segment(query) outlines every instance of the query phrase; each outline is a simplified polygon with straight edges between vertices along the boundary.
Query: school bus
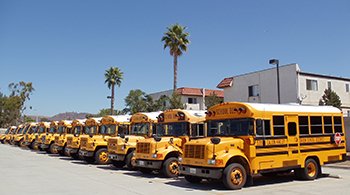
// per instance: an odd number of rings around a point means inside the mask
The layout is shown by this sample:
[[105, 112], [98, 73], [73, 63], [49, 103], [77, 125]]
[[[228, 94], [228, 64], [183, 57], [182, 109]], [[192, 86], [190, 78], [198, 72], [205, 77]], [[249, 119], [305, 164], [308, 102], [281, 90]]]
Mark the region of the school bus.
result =
[[13, 142], [13, 140], [14, 136], [19, 132], [23, 130], [24, 126], [24, 124], [20, 124], [16, 129], [14, 129], [9, 133], [5, 136], [5, 142], [11, 145], [15, 144]]
[[28, 134], [25, 139], [26, 139], [26, 144], [30, 149], [39, 150], [44, 150], [41, 148], [42, 140], [42, 136], [46, 135], [50, 126], [50, 123], [48, 122], [39, 122], [38, 125], [38, 127], [33, 131]]
[[50, 123], [50, 127], [46, 134], [42, 134], [41, 138], [42, 142], [42, 144], [40, 146], [41, 149], [46, 151], [48, 153], [55, 154], [59, 153], [58, 152], [55, 147], [55, 142], [54, 144], [55, 139], [54, 134], [57, 133], [58, 125], [58, 121], [53, 121], [51, 122]]
[[86, 119], [76, 119], [71, 122], [72, 129], [72, 134], [68, 134], [67, 137], [67, 145], [65, 149], [66, 154], [69, 156], [70, 156], [75, 159], [79, 159], [79, 158], [80, 138], [84, 131], [85, 123]]
[[153, 131], [155, 132], [157, 121], [158, 115], [163, 112], [140, 112], [132, 115], [130, 119], [130, 131], [129, 135], [124, 135], [122, 134], [118, 137], [113, 137], [108, 139], [108, 143], [107, 147], [109, 156], [109, 158], [114, 166], [120, 168], [126, 165], [129, 169], [133, 169], [135, 165], [135, 161], [134, 154], [136, 147], [136, 143], [140, 140], [144, 139], [151, 136]]
[[1, 134], [0, 137], [0, 141], [3, 145], [5, 143], [5, 139], [7, 135], [11, 133], [11, 132], [18, 127], [15, 126], [12, 126], [8, 127], [4, 134]]
[[252, 183], [252, 176], [257, 174], [268, 175], [293, 171], [298, 178], [309, 180], [313, 180], [321, 174], [321, 166], [325, 164], [345, 160], [346, 154], [344, 125], [342, 112], [334, 107], [320, 106], [283, 105], [231, 102], [217, 105], [210, 108], [207, 113], [206, 117], [208, 128], [208, 137], [191, 141], [185, 144], [185, 149], [181, 164], [180, 173], [184, 175], [186, 180], [193, 183], [199, 182], [204, 178], [221, 180], [228, 189], [240, 189], [248, 182]]
[[117, 116], [106, 116], [100, 119], [100, 121], [87, 119], [86, 121], [85, 132], [86, 135], [82, 135], [81, 140], [81, 149], [80, 147], [79, 155], [83, 156], [87, 162], [91, 163], [102, 164], [106, 164], [110, 163], [108, 156], [107, 144], [107, 140], [111, 137], [116, 136], [120, 133], [124, 133], [128, 130], [129, 126], [130, 115], [119, 115]]
[[14, 144], [18, 146], [23, 147], [25, 146], [25, 136], [32, 132], [36, 130], [38, 126], [38, 123], [35, 123], [34, 122], [26, 124], [24, 128], [14, 136]]
[[55, 144], [55, 148], [60, 155], [64, 155], [65, 154], [65, 150], [67, 139], [67, 134], [71, 134], [72, 124], [71, 126], [72, 121], [68, 120], [62, 120], [58, 122], [58, 128], [56, 134], [54, 134]]
[[152, 138], [148, 138], [137, 142], [135, 155], [136, 161], [136, 167], [143, 173], [149, 173], [155, 170], [159, 170], [167, 177], [176, 177], [179, 173], [179, 158], [183, 153], [183, 145], [192, 138], [205, 136], [205, 130], [204, 126], [205, 116], [205, 111], [184, 110], [178, 109], [174, 109], [170, 110], [166, 110], [158, 116], [158, 122], [156, 130], [156, 135]]

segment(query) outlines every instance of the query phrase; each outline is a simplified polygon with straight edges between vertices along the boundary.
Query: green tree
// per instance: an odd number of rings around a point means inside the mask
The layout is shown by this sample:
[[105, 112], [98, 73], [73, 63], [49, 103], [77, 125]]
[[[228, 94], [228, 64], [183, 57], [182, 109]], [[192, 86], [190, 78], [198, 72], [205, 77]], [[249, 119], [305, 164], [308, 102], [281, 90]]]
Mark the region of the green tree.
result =
[[147, 110], [146, 96], [145, 92], [139, 89], [135, 89], [137, 90], [130, 90], [130, 91], [128, 95], [125, 99], [125, 101], [128, 111], [132, 114], [139, 112], [146, 112]]
[[161, 40], [164, 44], [164, 49], [168, 47], [170, 51], [170, 55], [173, 56], [174, 79], [173, 84], [173, 88], [174, 92], [176, 91], [177, 87], [177, 75], [178, 57], [182, 55], [183, 53], [187, 51], [187, 46], [190, 42], [188, 38], [189, 34], [188, 32], [185, 32], [186, 28], [178, 24], [176, 24], [167, 28], [167, 32], [165, 32]]
[[336, 92], [329, 88], [327, 89], [325, 89], [324, 94], [321, 98], [319, 102], [319, 105], [328, 105], [336, 107], [340, 109], [342, 104], [340, 98], [336, 93]]
[[169, 97], [168, 97], [164, 95], [162, 95], [159, 99], [154, 102], [156, 103], [154, 103], [156, 108], [155, 111], [163, 111], [167, 109], [167, 102], [169, 102]]
[[177, 94], [179, 93], [174, 92], [170, 98], [169, 96], [169, 104], [170, 104], [168, 108], [169, 109], [184, 109], [184, 106], [182, 102], [181, 101], [181, 95]]
[[116, 84], [119, 88], [123, 79], [123, 72], [117, 67], [110, 67], [109, 69], [105, 71], [105, 83], [107, 83], [108, 88], [111, 89], [111, 105], [110, 114], [113, 115], [114, 113], [114, 108], [115, 90], [115, 86]]
[[211, 93], [209, 96], [205, 97], [205, 104], [208, 109], [213, 106], [215, 105], [223, 102], [223, 98], [218, 97], [215, 93]]
[[25, 104], [26, 100], [30, 100], [30, 96], [35, 90], [33, 86], [32, 82], [27, 82], [21, 81], [18, 83], [11, 83], [9, 84], [9, 88], [11, 92], [10, 97], [18, 96], [19, 97], [21, 101], [21, 105], [20, 110], [21, 115], [23, 115], [23, 113], [26, 109], [26, 108]]

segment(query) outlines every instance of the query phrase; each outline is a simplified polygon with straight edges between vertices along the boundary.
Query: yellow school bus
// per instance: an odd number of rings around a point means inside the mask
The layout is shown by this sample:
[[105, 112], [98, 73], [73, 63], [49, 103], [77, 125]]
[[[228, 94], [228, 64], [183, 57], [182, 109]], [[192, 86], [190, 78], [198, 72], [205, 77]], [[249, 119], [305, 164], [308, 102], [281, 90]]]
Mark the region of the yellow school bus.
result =
[[58, 122], [58, 128], [56, 134], [54, 134], [55, 140], [55, 148], [60, 155], [64, 155], [65, 153], [65, 149], [67, 141], [67, 134], [71, 134], [72, 124], [71, 126], [72, 121], [68, 120], [62, 120]]
[[156, 133], [153, 138], [148, 138], [137, 142], [135, 155], [136, 161], [136, 167], [143, 173], [149, 173], [155, 170], [159, 170], [167, 177], [176, 177], [179, 173], [179, 158], [183, 153], [183, 145], [191, 139], [189, 138], [201, 137], [205, 136], [205, 127], [204, 123], [205, 119], [205, 111], [184, 110], [176, 109], [166, 110], [158, 116], [158, 122], [156, 130]]
[[134, 154], [136, 147], [136, 143], [140, 140], [144, 139], [151, 136], [155, 131], [157, 122], [157, 116], [163, 112], [141, 112], [132, 115], [130, 121], [130, 131], [129, 135], [124, 135], [122, 134], [118, 137], [113, 137], [108, 140], [108, 147], [107, 145], [108, 150], [109, 158], [114, 166], [121, 168], [126, 165], [129, 169], [133, 169], [135, 165], [135, 161]]
[[86, 135], [81, 136], [81, 147], [79, 153], [82, 156], [87, 160], [87, 162], [99, 164], [106, 164], [110, 163], [108, 156], [107, 144], [107, 140], [112, 137], [116, 136], [120, 133], [124, 134], [128, 132], [130, 121], [130, 115], [120, 115], [116, 116], [106, 116], [100, 119], [100, 123], [95, 122], [93, 126], [88, 125], [89, 121], [90, 123], [89, 119], [86, 121], [85, 132]]
[[5, 136], [5, 142], [12, 145], [14, 144], [13, 141], [14, 136], [19, 132], [22, 131], [25, 126], [24, 124], [20, 124], [16, 129], [13, 129], [13, 131]]
[[46, 151], [47, 153], [56, 154], [59, 152], [55, 149], [55, 146], [54, 141], [55, 141], [54, 134], [57, 133], [58, 125], [58, 121], [53, 121], [51, 122], [50, 123], [50, 127], [47, 133], [42, 135], [41, 137], [42, 141], [42, 144], [40, 146], [41, 149]]
[[18, 127], [15, 126], [10, 126], [12, 127], [8, 127], [4, 134], [1, 134], [0, 137], [0, 141], [3, 145], [5, 143], [5, 139], [8, 134], [12, 133], [12, 131]]
[[18, 146], [23, 147], [25, 146], [25, 136], [30, 134], [32, 132], [36, 130], [38, 126], [38, 123], [32, 122], [27, 124], [26, 124], [24, 128], [14, 136], [14, 144]]
[[72, 129], [72, 134], [68, 134], [67, 137], [67, 145], [65, 151], [68, 156], [70, 156], [75, 159], [79, 159], [79, 158], [80, 138], [84, 131], [84, 130], [86, 119], [76, 119], [71, 122]]
[[45, 136], [48, 131], [50, 127], [50, 123], [48, 122], [39, 122], [38, 124], [38, 128], [32, 134], [28, 135], [27, 145], [32, 149], [37, 150], [44, 150], [41, 148], [41, 144], [43, 143], [42, 137]]
[[217, 105], [210, 108], [207, 113], [208, 137], [191, 141], [185, 144], [185, 151], [182, 160], [180, 171], [188, 182], [199, 182], [204, 178], [221, 180], [228, 189], [241, 189], [247, 182], [252, 182], [252, 176], [258, 174], [267, 175], [274, 173], [289, 172], [293, 169], [296, 177], [308, 180], [316, 179], [321, 173], [321, 165], [345, 160], [346, 152], [344, 124], [342, 111], [334, 107], [324, 106], [311, 106], [264, 104], [231, 102]]

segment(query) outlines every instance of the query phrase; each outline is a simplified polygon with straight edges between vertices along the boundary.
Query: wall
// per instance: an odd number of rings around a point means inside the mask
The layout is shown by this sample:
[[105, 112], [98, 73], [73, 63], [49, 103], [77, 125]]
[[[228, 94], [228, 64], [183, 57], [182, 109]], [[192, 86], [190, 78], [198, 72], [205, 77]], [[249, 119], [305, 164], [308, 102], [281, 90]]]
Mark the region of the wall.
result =
[[[236, 101], [245, 102], [270, 103], [278, 103], [277, 88], [277, 77], [276, 68], [272, 68], [264, 70], [255, 72], [237, 76], [233, 77], [233, 85], [230, 87], [224, 88], [224, 102]], [[297, 71], [299, 68], [297, 64], [291, 64], [289, 65], [280, 66], [280, 95], [281, 103], [297, 103]], [[259, 96], [255, 97], [249, 97], [248, 87], [252, 85], [259, 85]]]

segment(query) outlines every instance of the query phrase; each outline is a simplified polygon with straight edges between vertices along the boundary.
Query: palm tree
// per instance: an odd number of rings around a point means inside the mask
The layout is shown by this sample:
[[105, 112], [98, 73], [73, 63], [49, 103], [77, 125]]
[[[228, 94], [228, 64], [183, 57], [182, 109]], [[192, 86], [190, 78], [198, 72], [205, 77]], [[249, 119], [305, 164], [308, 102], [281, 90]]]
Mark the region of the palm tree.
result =
[[123, 79], [123, 72], [117, 67], [110, 67], [110, 68], [106, 70], [104, 76], [105, 74], [105, 83], [107, 83], [108, 88], [111, 89], [111, 115], [115, 114], [114, 113], [114, 99], [115, 97], [114, 92], [115, 86], [116, 84], [119, 88]]
[[174, 93], [177, 88], [177, 58], [187, 51], [187, 45], [189, 44], [189, 40], [188, 39], [189, 33], [184, 30], [188, 27], [184, 27], [178, 24], [176, 24], [167, 28], [168, 31], [164, 33], [164, 35], [161, 40], [164, 44], [164, 49], [168, 47], [170, 51], [170, 55], [174, 57], [174, 63], [173, 61], [174, 69], [174, 80], [173, 87]]

